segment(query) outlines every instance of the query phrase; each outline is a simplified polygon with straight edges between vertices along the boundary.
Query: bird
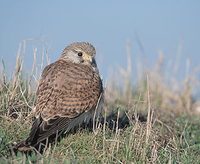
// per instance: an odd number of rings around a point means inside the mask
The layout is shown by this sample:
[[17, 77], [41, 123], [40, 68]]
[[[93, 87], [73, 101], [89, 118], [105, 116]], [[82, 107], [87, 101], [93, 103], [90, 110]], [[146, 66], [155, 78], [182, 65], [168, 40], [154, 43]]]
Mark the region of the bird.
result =
[[34, 120], [30, 132], [26, 140], [20, 142], [14, 146], [13, 150], [15, 151], [26, 152], [34, 149], [41, 152], [43, 146], [44, 148], [51, 139], [55, 140], [63, 134], [67, 134], [71, 130], [76, 127], [84, 123], [88, 123], [89, 121], [94, 120], [101, 116], [102, 111], [104, 102], [104, 97], [103, 95], [104, 91], [102, 82], [97, 65], [95, 58], [96, 54], [96, 50], [92, 44], [87, 42], [75, 42], [68, 45], [63, 51], [61, 55], [58, 60], [52, 63], [45, 67], [42, 73], [36, 93], [36, 101], [35, 105]]

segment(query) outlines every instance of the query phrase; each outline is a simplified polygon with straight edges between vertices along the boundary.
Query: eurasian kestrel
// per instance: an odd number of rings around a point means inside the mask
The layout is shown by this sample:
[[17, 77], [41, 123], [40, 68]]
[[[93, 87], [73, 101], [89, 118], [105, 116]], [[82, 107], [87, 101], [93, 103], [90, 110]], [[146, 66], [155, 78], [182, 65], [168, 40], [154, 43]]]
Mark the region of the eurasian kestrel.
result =
[[103, 100], [103, 88], [101, 79], [99, 75], [98, 69], [96, 64], [95, 57], [96, 52], [94, 47], [90, 43], [84, 42], [75, 42], [66, 47], [63, 52], [60, 58], [55, 62], [47, 66], [43, 71], [39, 84], [36, 95], [37, 97], [35, 111], [35, 119], [32, 125], [31, 131], [28, 138], [24, 141], [16, 145], [16, 149], [23, 151], [27, 150], [31, 147], [36, 147], [34, 148], [39, 149], [41, 143], [45, 144], [48, 139], [53, 136], [54, 138], [57, 137], [63, 133], [67, 133], [68, 132], [75, 127], [94, 118], [100, 114], [101, 112]]

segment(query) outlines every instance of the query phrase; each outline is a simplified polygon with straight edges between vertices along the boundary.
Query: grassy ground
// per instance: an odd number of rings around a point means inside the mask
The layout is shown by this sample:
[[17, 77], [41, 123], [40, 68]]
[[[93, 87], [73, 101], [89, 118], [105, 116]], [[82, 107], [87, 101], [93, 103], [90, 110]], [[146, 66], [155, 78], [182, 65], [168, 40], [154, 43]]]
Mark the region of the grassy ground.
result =
[[32, 155], [27, 158], [21, 154], [12, 157], [8, 155], [8, 145], [26, 138], [31, 126], [32, 116], [31, 112], [34, 107], [35, 93], [35, 87], [37, 84], [37, 77], [35, 81], [32, 75], [27, 76], [23, 74], [21, 61], [18, 57], [15, 71], [12, 78], [8, 80], [3, 68], [0, 80], [0, 163], [33, 163], [36, 161], [42, 163], [136, 163], [200, 163], [200, 116], [195, 111], [197, 102], [192, 97], [192, 91], [190, 82], [187, 78], [181, 90], [177, 91], [167, 85], [163, 79], [163, 75], [158, 67], [154, 70], [143, 73], [143, 76], [133, 88], [131, 81], [131, 73], [129, 65], [126, 69], [118, 72], [123, 72], [120, 84], [117, 86], [115, 76], [110, 79], [106, 86], [106, 102], [104, 115], [107, 121], [100, 125], [94, 132], [89, 128], [81, 128], [75, 134], [70, 134], [54, 145], [52, 145], [45, 151], [44, 155]]

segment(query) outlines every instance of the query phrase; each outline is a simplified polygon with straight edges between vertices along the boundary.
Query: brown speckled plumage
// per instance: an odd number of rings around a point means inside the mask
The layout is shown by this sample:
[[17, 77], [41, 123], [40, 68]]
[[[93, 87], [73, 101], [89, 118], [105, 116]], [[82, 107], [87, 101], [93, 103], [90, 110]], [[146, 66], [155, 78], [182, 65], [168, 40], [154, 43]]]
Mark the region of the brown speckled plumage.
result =
[[98, 74], [94, 72], [92, 68], [87, 66], [68, 62], [61, 60], [59, 60], [53, 64], [49, 65], [45, 70], [42, 77], [40, 84], [38, 88], [38, 97], [37, 101], [36, 110], [37, 115], [41, 114], [41, 115], [44, 120], [48, 120], [56, 115], [58, 116], [72, 118], [83, 112], [84, 112], [95, 107], [101, 92], [102, 92], [102, 86], [100, 78]]
[[[78, 125], [93, 118], [94, 116], [95, 110], [100, 110], [97, 112], [100, 112], [101, 105], [98, 103], [103, 101], [103, 89], [102, 82], [97, 69], [95, 60], [94, 61], [95, 63], [91, 63], [87, 60], [90, 56], [94, 58], [96, 52], [94, 47], [90, 44], [85, 42], [77, 42], [73, 43], [65, 48], [59, 60], [47, 66], [44, 70], [41, 77], [36, 95], [37, 95], [37, 98], [35, 110], [35, 116], [36, 118], [32, 126], [31, 131], [27, 139], [16, 146], [17, 150], [29, 147], [34, 147], [39, 150], [40, 143], [47, 139], [49, 137], [53, 135], [59, 135], [63, 132], [69, 132], [73, 127]], [[77, 52], [82, 52], [83, 56], [75, 56]], [[87, 54], [87, 58], [83, 57]]]

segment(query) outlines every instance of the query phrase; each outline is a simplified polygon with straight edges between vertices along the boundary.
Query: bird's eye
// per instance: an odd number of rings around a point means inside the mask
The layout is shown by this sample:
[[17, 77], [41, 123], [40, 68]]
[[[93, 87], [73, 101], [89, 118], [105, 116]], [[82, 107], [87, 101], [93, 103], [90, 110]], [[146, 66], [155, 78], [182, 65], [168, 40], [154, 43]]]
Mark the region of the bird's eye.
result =
[[84, 54], [82, 52], [78, 52], [78, 56], [82, 57], [81, 56]]

